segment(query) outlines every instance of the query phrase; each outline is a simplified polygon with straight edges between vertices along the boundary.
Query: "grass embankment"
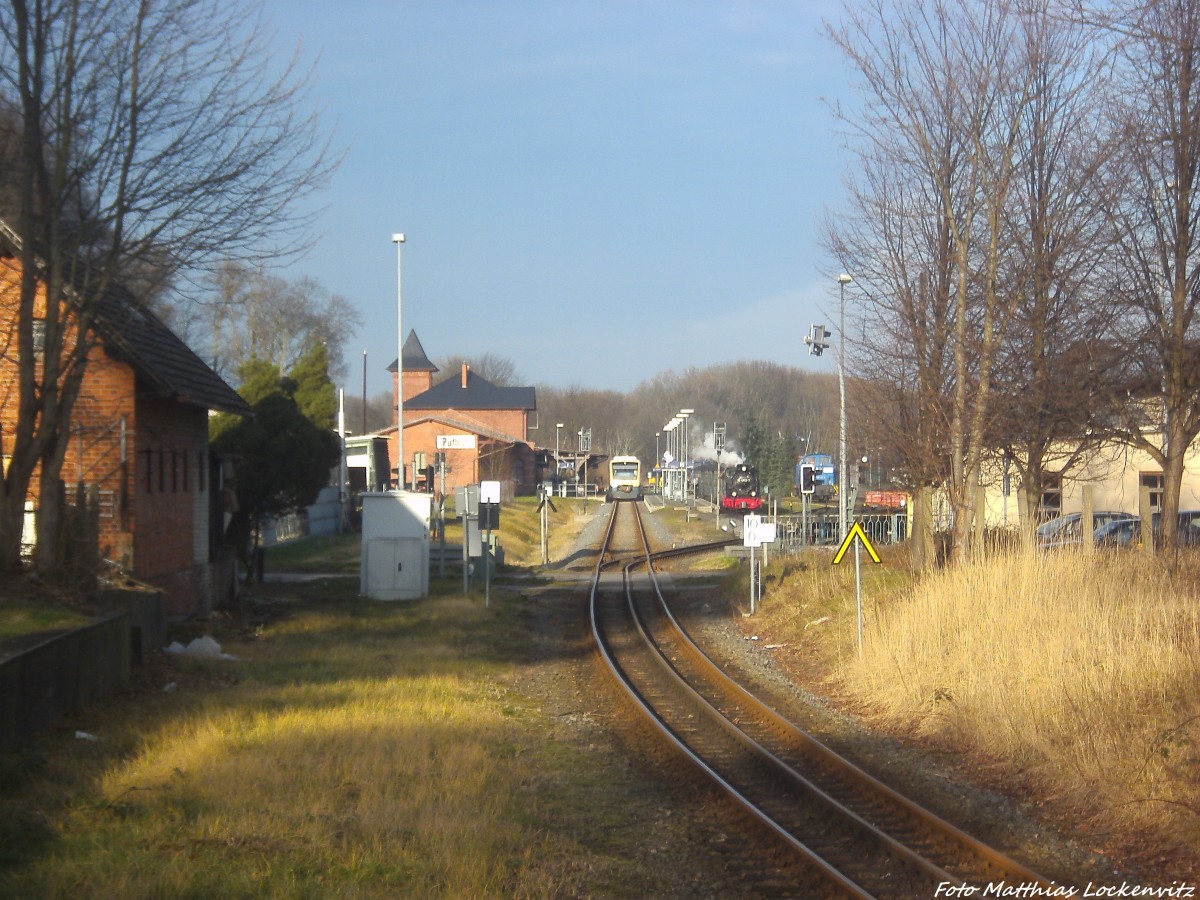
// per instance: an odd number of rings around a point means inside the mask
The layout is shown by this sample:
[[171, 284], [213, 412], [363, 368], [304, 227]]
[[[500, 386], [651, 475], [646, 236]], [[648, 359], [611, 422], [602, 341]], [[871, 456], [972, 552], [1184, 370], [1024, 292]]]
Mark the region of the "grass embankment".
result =
[[[344, 581], [270, 588], [280, 595], [267, 609], [282, 614], [251, 635], [216, 634], [235, 661], [192, 661], [170, 676], [180, 687], [98, 707], [70, 726], [96, 733], [99, 741], [71, 740], [67, 729], [47, 741], [39, 756], [9, 757], [0, 772], [0, 894], [8, 896], [557, 896], [587, 892], [583, 866], [602, 879], [624, 863], [600, 857], [575, 806], [602, 805], [615, 775], [590, 747], [548, 741], [558, 724], [523, 692], [531, 625], [521, 600], [497, 591], [488, 610], [479, 598], [440, 597], [403, 605], [362, 602]], [[573, 820], [589, 846], [576, 842]]]
[[[345, 534], [328, 537], [304, 538], [267, 548], [265, 552], [265, 571], [307, 574], [354, 574], [359, 572], [361, 559], [361, 540], [359, 534]], [[506, 567], [533, 567], [541, 564], [541, 528], [536, 497], [519, 497], [501, 506], [501, 528], [494, 534], [504, 553]], [[552, 498], [554, 509], [549, 510], [550, 560], [555, 561], [566, 555], [582, 524], [583, 501], [572, 498]], [[447, 508], [445, 538], [446, 544], [462, 546], [462, 523], [456, 519], [452, 501]], [[604, 506], [593, 501], [589, 505], [589, 516], [596, 514]], [[431, 544], [435, 550], [439, 543], [435, 538]]]
[[[631, 790], [620, 787], [629, 774], [594, 743], [556, 740], [562, 725], [528, 692], [534, 609], [517, 596], [498, 590], [485, 610], [481, 592], [461, 598], [457, 579], [450, 579], [442, 595], [411, 603], [374, 603], [356, 598], [357, 584], [345, 579], [261, 587], [246, 606], [259, 625], [214, 619], [212, 634], [236, 660], [169, 660], [134, 674], [151, 687], [102, 703], [46, 737], [36, 752], [0, 755], [0, 896], [546, 896], [604, 893], [614, 882], [641, 891], [646, 881], [613, 845], [612, 821], [626, 811], [603, 812]], [[297, 542], [271, 551], [268, 571], [353, 572], [358, 564], [358, 536]], [[505, 538], [521, 549], [509, 557], [537, 553], [538, 524], [532, 505], [521, 502], [503, 514]], [[574, 517], [570, 502], [560, 505], [559, 542], [568, 543]], [[72, 739], [75, 728], [96, 735], [98, 740]]]
[[38, 632], [68, 628], [76, 628], [88, 624], [92, 619], [86, 612], [58, 606], [49, 606], [38, 601], [0, 598], [0, 640]]
[[864, 567], [864, 652], [858, 656], [852, 562], [831, 570], [828, 558], [812, 558], [806, 570], [785, 563], [775, 570], [776, 586], [764, 604], [761, 628], [821, 658], [831, 687], [873, 722], [892, 731], [970, 754], [991, 781], [1018, 786], [1095, 841], [1126, 850], [1153, 845], [1163, 861], [1200, 845], [1200, 609], [1200, 560], [1187, 558], [1171, 571], [1162, 561], [1140, 554], [1081, 553], [1019, 554], [958, 566], [914, 582], [899, 565]]

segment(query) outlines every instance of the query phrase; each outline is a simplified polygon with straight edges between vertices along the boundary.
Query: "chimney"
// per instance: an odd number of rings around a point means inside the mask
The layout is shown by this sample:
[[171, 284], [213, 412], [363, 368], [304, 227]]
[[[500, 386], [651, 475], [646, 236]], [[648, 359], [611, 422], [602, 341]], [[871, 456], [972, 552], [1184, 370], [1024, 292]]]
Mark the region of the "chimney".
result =
[[468, 381], [469, 364], [463, 363], [461, 369], [461, 387], [463, 390], [467, 389]]

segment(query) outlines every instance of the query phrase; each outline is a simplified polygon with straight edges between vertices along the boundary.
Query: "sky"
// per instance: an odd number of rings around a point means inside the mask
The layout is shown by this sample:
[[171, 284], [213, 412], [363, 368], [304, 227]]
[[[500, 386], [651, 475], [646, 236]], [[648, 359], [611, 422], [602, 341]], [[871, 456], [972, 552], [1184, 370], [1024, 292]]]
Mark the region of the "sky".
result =
[[[317, 241], [310, 254], [275, 272], [286, 278], [310, 276], [357, 307], [365, 323], [350, 346], [348, 394], [361, 392], [362, 350], [366, 350], [369, 395], [391, 388], [385, 368], [397, 358], [397, 305], [405, 334], [414, 328], [430, 358], [491, 354], [512, 361], [522, 384], [627, 391], [661, 372], [763, 358], [816, 371], [830, 371], [833, 356], [811, 357], [802, 341], [812, 322], [828, 322], [837, 305], [835, 266], [819, 246], [825, 218], [839, 204], [845, 156], [828, 103], [847, 99], [846, 66], [822, 32], [822, 18], [839, 15], [831, 0], [532, 0], [264, 0], [274, 52], [286, 56], [297, 50], [313, 68], [313, 95], [346, 158], [320, 198]], [[397, 253], [391, 235], [404, 232], [401, 303], [397, 303]]]

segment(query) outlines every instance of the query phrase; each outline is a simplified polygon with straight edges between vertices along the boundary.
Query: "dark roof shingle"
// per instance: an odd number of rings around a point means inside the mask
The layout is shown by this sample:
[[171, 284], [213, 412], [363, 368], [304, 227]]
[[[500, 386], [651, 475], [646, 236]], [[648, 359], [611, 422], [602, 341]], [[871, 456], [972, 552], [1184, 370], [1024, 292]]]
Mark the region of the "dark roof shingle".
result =
[[404, 410], [442, 410], [449, 409], [472, 410], [536, 410], [536, 395], [534, 387], [500, 387], [492, 384], [468, 369], [465, 388], [460, 377], [448, 378], [424, 392], [404, 401]]
[[[161, 395], [189, 405], [243, 415], [253, 414], [250, 405], [124, 286], [114, 285], [109, 287], [97, 305], [92, 327], [110, 355], [131, 364], [140, 379]], [[0, 246], [5, 246], [15, 254], [21, 252], [21, 238], [9, 224], [0, 218]]]

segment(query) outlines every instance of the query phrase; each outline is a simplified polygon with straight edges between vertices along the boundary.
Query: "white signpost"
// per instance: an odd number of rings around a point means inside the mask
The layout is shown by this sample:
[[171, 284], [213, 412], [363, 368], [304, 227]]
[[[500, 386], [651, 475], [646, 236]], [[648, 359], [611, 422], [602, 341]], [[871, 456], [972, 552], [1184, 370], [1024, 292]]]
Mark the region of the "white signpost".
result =
[[[485, 607], [490, 606], [490, 579], [491, 557], [491, 525], [492, 517], [488, 516], [484, 563], [485, 581]], [[480, 504], [500, 504], [500, 481], [480, 481]], [[475, 436], [471, 436], [473, 442]]]
[[750, 548], [750, 574], [751, 578], [750, 589], [751, 614], [755, 614], [759, 597], [759, 582], [755, 554], [755, 548], [763, 546], [765, 558], [766, 546], [776, 540], [776, 523], [762, 522], [762, 516], [749, 514], [743, 519], [743, 545]]

